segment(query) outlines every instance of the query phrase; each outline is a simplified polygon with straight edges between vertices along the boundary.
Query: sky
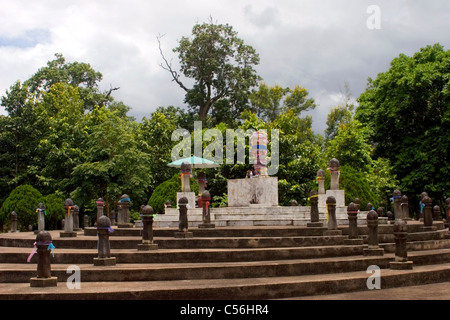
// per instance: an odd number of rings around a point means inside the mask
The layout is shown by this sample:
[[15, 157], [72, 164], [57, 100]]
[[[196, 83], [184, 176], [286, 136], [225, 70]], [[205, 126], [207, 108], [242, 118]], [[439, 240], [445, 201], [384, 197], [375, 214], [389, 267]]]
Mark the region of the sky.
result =
[[[62, 53], [67, 62], [85, 62], [104, 75], [99, 88], [106, 91], [113, 87], [121, 87], [112, 94], [117, 101], [122, 101], [131, 108], [129, 114], [140, 121], [144, 116], [148, 117], [158, 106], [171, 106], [184, 107], [184, 91], [173, 82], [169, 73], [161, 68], [162, 59], [159, 51], [157, 37], [161, 36], [162, 51], [176, 68], [179, 59], [172, 51], [183, 36], [190, 37], [194, 24], [207, 22], [212, 18], [217, 24], [230, 24], [245, 43], [255, 48], [260, 57], [260, 64], [255, 68], [266, 84], [294, 88], [297, 84], [307, 89], [310, 97], [316, 101], [317, 108], [304, 114], [313, 117], [313, 131], [322, 134], [326, 127], [326, 118], [332, 108], [343, 102], [344, 86], [347, 82], [354, 101], [365, 91], [368, 77], [376, 78], [377, 74], [388, 70], [391, 61], [401, 53], [411, 56], [425, 46], [439, 43], [450, 51], [450, 1], [446, 0], [266, 0], [169, 0], [163, 1], [121, 0], [0, 0], [0, 97], [16, 82], [27, 80], [58, 53]], [[5, 108], [0, 108], [0, 114], [6, 114]]]

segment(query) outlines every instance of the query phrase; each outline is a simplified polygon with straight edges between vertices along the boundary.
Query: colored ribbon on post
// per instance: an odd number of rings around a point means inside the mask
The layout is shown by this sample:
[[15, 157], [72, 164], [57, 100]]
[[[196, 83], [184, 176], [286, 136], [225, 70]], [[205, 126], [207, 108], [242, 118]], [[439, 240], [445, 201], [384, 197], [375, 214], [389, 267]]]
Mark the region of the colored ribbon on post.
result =
[[210, 203], [211, 202], [207, 201], [205, 203], [206, 216], [210, 215], [209, 214], [209, 210], [208, 210]]
[[29, 263], [34, 255], [37, 251], [37, 246], [40, 245], [48, 245], [48, 250], [52, 252], [52, 256], [54, 257], [54, 251], [55, 247], [52, 242], [34, 242], [33, 246], [34, 246], [32, 251], [27, 259], [28, 264]]
[[308, 196], [308, 201], [312, 200], [310, 199], [313, 198], [317, 198], [320, 196], [318, 195], [313, 195], [309, 197]]
[[71, 208], [71, 206], [67, 206], [64, 208], [66, 208], [68, 213], [68, 217], [70, 217], [71, 211], [72, 206]]
[[97, 229], [106, 230], [107, 230], [111, 233], [115, 232], [113, 231], [115, 230], [111, 227], [97, 227]]
[[328, 203], [325, 208], [326, 208], [325, 215], [327, 223], [329, 222], [329, 211], [328, 207], [329, 205], [333, 205], [336, 206], [336, 203]]

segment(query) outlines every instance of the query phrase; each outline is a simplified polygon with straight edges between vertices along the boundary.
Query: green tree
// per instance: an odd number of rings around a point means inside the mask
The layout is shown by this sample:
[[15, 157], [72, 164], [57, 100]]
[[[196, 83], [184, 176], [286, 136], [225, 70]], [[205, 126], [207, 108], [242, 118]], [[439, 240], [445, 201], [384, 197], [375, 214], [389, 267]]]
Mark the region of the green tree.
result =
[[303, 111], [314, 109], [316, 106], [314, 101], [312, 98], [308, 98], [308, 91], [304, 88], [297, 85], [294, 89], [281, 87], [279, 84], [271, 87], [264, 83], [260, 83], [258, 90], [252, 92], [250, 96], [250, 101], [253, 111], [262, 119], [269, 122], [274, 121], [279, 114], [291, 110], [298, 115]]
[[325, 139], [328, 140], [333, 139], [337, 135], [340, 125], [343, 124], [348, 125], [353, 119], [353, 112], [355, 107], [353, 103], [351, 103], [352, 98], [351, 95], [348, 82], [345, 82], [344, 87], [344, 91], [342, 92], [343, 100], [342, 102], [332, 109], [330, 113], [328, 114], [326, 123], [327, 127], [325, 131]]
[[450, 136], [450, 51], [445, 51], [441, 45], [435, 44], [421, 49], [411, 57], [401, 54], [391, 62], [390, 70], [379, 74], [375, 80], [369, 79], [367, 89], [358, 99], [359, 104], [354, 117], [370, 128], [370, 141], [375, 145], [375, 157], [384, 157], [390, 161], [399, 180], [402, 192], [417, 203], [420, 192], [427, 191], [432, 198], [437, 201], [444, 201], [445, 197], [449, 195], [450, 183], [450, 166], [449, 162]]
[[[247, 102], [248, 96], [252, 87], [256, 86], [260, 78], [253, 67], [259, 64], [259, 56], [253, 47], [246, 45], [242, 39], [238, 38], [237, 33], [229, 24], [214, 24], [211, 20], [209, 23], [197, 24], [192, 28], [192, 37], [182, 37], [177, 48], [172, 50], [178, 54], [180, 65], [180, 73], [194, 82], [190, 89], [180, 78], [180, 74], [176, 71], [164, 56], [160, 45], [160, 49], [164, 62], [161, 66], [171, 74], [173, 80], [186, 92], [185, 101], [199, 116], [201, 120], [205, 121], [209, 112], [215, 108], [226, 109], [235, 108], [235, 115], [244, 109], [241, 104]], [[215, 110], [216, 114], [230, 114]]]
[[21, 185], [14, 189], [9, 195], [4, 202], [0, 209], [0, 219], [3, 223], [10, 219], [10, 215], [14, 210], [17, 214], [18, 223], [18, 227], [22, 230], [27, 230], [28, 225], [37, 225], [37, 219], [36, 209], [39, 203], [43, 202], [43, 197], [41, 193], [30, 185]]

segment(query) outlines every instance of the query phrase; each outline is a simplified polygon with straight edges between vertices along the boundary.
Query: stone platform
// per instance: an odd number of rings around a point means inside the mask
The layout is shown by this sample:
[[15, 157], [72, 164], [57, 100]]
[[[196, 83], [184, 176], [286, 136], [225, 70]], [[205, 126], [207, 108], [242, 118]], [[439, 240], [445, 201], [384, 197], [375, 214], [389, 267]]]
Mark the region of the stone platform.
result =
[[[367, 291], [366, 282], [368, 278], [367, 268], [372, 265], [380, 266], [382, 274], [382, 288], [395, 288], [420, 284], [450, 281], [450, 240], [443, 223], [435, 223], [436, 231], [422, 232], [420, 223], [412, 221], [408, 223], [408, 257], [414, 266], [413, 270], [393, 270], [388, 267], [394, 259], [393, 225], [379, 225], [380, 247], [384, 249], [384, 256], [364, 256], [363, 252], [367, 245], [367, 227], [359, 226], [358, 233], [364, 245], [345, 245], [344, 241], [348, 235], [348, 226], [340, 225], [341, 236], [323, 236], [325, 228], [308, 228], [303, 226], [217, 227], [213, 230], [192, 228], [193, 239], [178, 239], [174, 238], [175, 228], [154, 228], [154, 241], [158, 246], [158, 250], [148, 251], [137, 251], [138, 244], [142, 242], [139, 228], [117, 229], [110, 237], [112, 257], [116, 258], [117, 264], [113, 266], [94, 266], [93, 259], [97, 254], [96, 228], [90, 228], [78, 233], [76, 238], [61, 238], [58, 231], [50, 231], [55, 247], [55, 256], [52, 260], [52, 276], [58, 279], [57, 288], [31, 288], [28, 280], [36, 274], [36, 254], [30, 263], [26, 262], [36, 236], [31, 232], [0, 234], [0, 300], [15, 299], [26, 300], [76, 300], [80, 299], [99, 300], [117, 299], [122, 300], [194, 300], [273, 299], [361, 291]], [[79, 266], [81, 271], [81, 290], [68, 289], [66, 282], [71, 275], [66, 269], [73, 264]]]

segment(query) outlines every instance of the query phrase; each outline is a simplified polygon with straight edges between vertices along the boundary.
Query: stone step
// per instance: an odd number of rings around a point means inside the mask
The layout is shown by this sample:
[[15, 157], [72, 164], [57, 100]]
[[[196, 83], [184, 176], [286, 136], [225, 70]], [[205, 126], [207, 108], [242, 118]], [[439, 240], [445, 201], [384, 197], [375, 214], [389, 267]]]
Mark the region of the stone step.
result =
[[[97, 267], [92, 264], [77, 264], [81, 271], [81, 282], [94, 282], [98, 281], [107, 282], [113, 281], [117, 282], [136, 281], [160, 281], [214, 279], [257, 278], [261, 277], [292, 276], [322, 274], [349, 272], [365, 270], [370, 266], [375, 265], [383, 269], [389, 268], [389, 262], [396, 260], [394, 254], [387, 254], [379, 257], [355, 256], [324, 258], [296, 259], [269, 261], [206, 263], [178, 263], [120, 264], [108, 267]], [[0, 283], [8, 283], [29, 282], [30, 278], [36, 276], [36, 264], [7, 264], [1, 263], [0, 268]], [[415, 266], [448, 263], [450, 262], [450, 249], [435, 251], [419, 251], [409, 254], [408, 258]], [[65, 282], [73, 273], [67, 273], [68, 264], [54, 264], [52, 268], [52, 276], [57, 277], [59, 282]]]
[[[367, 291], [367, 281], [370, 275], [365, 269], [360, 271], [340, 273], [311, 275], [267, 277], [259, 277], [244, 279], [211, 279], [189, 280], [159, 281], [100, 282], [83, 282], [80, 289], [68, 288], [65, 283], [58, 283], [57, 287], [39, 288], [30, 288], [30, 283], [0, 283], [0, 300], [7, 300], [253, 300], [274, 299], [362, 291]], [[414, 266], [413, 270], [403, 271], [388, 269], [381, 269], [381, 289], [404, 287], [420, 284], [438, 283], [450, 280], [450, 263], [432, 265]], [[264, 301], [258, 304], [264, 305]]]

